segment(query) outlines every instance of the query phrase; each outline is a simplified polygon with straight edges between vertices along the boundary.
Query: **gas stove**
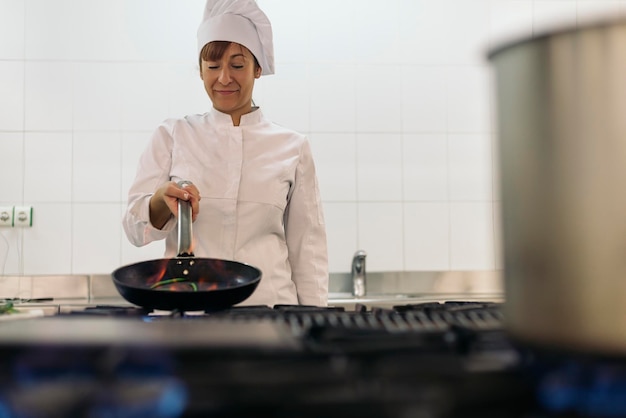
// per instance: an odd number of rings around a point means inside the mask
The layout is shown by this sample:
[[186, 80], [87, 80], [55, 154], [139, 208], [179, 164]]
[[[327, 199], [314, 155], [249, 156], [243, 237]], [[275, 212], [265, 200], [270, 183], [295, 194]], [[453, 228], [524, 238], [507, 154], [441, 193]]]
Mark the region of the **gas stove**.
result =
[[[581, 386], [557, 385], [573, 373], [558, 361], [536, 362], [536, 353], [515, 345], [505, 331], [502, 303], [450, 301], [395, 306], [389, 309], [357, 305], [354, 311], [339, 307], [286, 306], [248, 306], [213, 312], [178, 312], [148, 311], [137, 307], [100, 305], [66, 308], [53, 316], [0, 323], [0, 354], [6, 360], [0, 366], [0, 417], [88, 417], [103, 416], [126, 417], [309, 417], [353, 415], [384, 418], [425, 417], [442, 418], [468, 416], [536, 418], [559, 416], [583, 416], [584, 406], [565, 403], [566, 394]], [[551, 377], [548, 385], [539, 375]]]

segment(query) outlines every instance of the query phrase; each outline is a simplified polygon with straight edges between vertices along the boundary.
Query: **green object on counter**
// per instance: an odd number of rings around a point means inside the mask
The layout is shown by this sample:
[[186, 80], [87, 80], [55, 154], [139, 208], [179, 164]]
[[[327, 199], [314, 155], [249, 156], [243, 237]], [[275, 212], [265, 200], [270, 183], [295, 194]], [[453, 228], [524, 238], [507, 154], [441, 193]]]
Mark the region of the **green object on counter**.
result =
[[6, 301], [5, 303], [0, 305], [0, 315], [5, 314], [11, 314], [20, 312], [14, 307], [14, 305], [12, 301]]

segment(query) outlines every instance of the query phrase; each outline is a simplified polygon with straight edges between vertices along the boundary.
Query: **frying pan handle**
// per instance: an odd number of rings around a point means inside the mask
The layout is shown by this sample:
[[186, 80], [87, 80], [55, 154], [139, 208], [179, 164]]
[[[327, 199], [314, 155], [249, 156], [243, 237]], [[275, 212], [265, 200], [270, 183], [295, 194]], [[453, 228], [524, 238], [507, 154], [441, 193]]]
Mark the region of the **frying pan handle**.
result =
[[[185, 201], [178, 199], [178, 211], [179, 215], [178, 222], [178, 257], [193, 257], [194, 255], [192, 251], [192, 209], [190, 201]], [[184, 180], [177, 183], [181, 187], [193, 183]]]

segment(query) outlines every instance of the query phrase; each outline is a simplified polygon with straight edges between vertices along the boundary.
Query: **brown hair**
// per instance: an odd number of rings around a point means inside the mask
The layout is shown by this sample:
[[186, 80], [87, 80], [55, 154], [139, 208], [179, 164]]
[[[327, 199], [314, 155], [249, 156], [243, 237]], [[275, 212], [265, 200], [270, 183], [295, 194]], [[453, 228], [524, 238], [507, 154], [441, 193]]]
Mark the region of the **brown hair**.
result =
[[[199, 65], [202, 70], [202, 60], [209, 61], [217, 61], [221, 59], [226, 51], [233, 42], [227, 41], [213, 41], [206, 44], [202, 49], [200, 53], [199, 60]], [[260, 67], [257, 58], [251, 53], [254, 59], [255, 63], [255, 69]], [[242, 49], [246, 46], [241, 45]]]

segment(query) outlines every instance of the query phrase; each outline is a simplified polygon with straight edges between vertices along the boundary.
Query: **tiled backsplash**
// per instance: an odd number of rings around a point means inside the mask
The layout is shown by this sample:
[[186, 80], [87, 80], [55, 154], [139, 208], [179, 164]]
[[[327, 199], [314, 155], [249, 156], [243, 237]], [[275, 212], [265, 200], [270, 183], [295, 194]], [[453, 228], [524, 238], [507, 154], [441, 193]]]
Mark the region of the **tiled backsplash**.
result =
[[[626, 0], [258, 0], [274, 24], [277, 75], [258, 79], [254, 99], [271, 119], [309, 135], [317, 165], [328, 230], [331, 272], [349, 272], [352, 254], [359, 249], [367, 250], [369, 271], [433, 271], [494, 270], [501, 269], [496, 169], [490, 68], [484, 57], [487, 49], [506, 40], [534, 35], [558, 24], [575, 24], [599, 15], [625, 15]], [[131, 246], [122, 234], [121, 217], [138, 157], [153, 129], [165, 118], [206, 111], [210, 104], [199, 79], [195, 54], [195, 32], [206, 0], [0, 0], [0, 205], [29, 204], [35, 208], [32, 229], [0, 228], [0, 275], [75, 275], [108, 274], [121, 265], [162, 256], [163, 242], [138, 249]]]

